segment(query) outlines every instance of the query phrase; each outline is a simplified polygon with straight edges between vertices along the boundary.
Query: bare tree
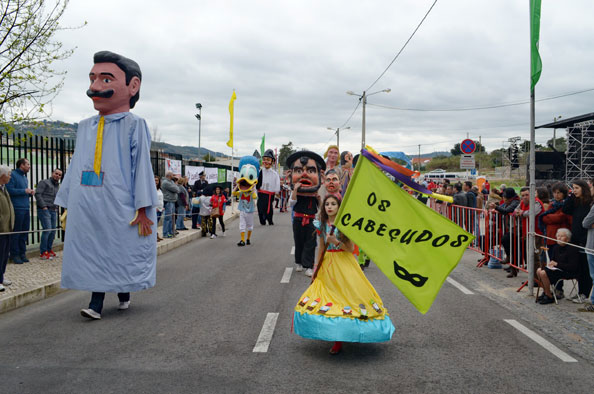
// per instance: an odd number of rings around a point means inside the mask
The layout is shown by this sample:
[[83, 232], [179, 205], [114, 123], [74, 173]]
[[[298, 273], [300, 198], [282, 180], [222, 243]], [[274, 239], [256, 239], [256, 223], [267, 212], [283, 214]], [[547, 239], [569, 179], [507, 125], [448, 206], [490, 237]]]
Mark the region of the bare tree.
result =
[[152, 134], [151, 138], [152, 142], [162, 142], [162, 137], [161, 133], [159, 133], [158, 129], [158, 125], [154, 125], [156, 126], [151, 127], [152, 133], [150, 134]]
[[54, 38], [56, 32], [68, 28], [60, 27], [59, 22], [68, 4], [69, 0], [0, 0], [0, 125], [10, 132], [14, 122], [34, 121], [49, 116], [51, 112], [51, 103], [62, 87], [66, 72], [56, 70], [54, 64], [71, 56], [75, 49], [64, 49], [63, 44]]

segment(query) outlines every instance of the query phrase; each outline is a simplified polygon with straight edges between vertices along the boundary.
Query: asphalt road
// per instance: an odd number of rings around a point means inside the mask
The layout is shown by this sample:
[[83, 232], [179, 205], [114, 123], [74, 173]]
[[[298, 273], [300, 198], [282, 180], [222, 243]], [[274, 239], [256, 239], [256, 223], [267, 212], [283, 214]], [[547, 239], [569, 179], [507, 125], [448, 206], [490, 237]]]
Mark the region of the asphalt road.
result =
[[[286, 268], [293, 267], [292, 237], [288, 214], [276, 214], [274, 227], [256, 225], [252, 246], [238, 248], [238, 221], [231, 222], [226, 237], [200, 239], [159, 257], [156, 288], [133, 295], [129, 311], [117, 311], [117, 296], [107, 295], [102, 321], [89, 321], [79, 316], [79, 310], [88, 305], [89, 293], [70, 291], [0, 316], [0, 392], [7, 393], [306, 393], [489, 392], [592, 393], [593, 362], [580, 357], [542, 333], [543, 337], [577, 362], [565, 362], [505, 321], [513, 320], [534, 331], [539, 331], [521, 316], [479, 294], [466, 294], [447, 282], [429, 313], [421, 316], [375, 266], [365, 271], [387, 306], [396, 329], [393, 340], [382, 344], [346, 344], [339, 356], [329, 356], [330, 343], [303, 339], [291, 332], [292, 309], [310, 280], [302, 274], [293, 272], [288, 283], [280, 283]], [[253, 352], [268, 313], [279, 314], [267, 352]], [[457, 271], [468, 269], [461, 264], [451, 276], [457, 279]]]

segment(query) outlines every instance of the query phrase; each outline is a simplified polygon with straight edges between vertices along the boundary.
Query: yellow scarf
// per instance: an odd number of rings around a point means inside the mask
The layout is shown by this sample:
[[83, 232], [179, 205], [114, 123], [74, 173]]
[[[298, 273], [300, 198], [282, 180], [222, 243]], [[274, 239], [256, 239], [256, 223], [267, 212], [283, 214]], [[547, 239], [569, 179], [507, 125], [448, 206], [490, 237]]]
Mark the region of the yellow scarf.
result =
[[102, 154], [103, 134], [104, 124], [104, 118], [105, 117], [101, 116], [98, 124], [96, 142], [93, 168], [95, 173], [96, 173], [98, 178], [100, 177], [101, 166]]

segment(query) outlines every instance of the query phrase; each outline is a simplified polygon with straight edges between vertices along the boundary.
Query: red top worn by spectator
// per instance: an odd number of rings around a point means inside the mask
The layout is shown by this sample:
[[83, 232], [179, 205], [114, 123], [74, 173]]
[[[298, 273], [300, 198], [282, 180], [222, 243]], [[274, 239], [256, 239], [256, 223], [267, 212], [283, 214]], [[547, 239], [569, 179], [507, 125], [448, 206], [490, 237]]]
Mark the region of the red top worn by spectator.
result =
[[[555, 238], [558, 229], [563, 228], [571, 229], [572, 223], [572, 216], [563, 213], [562, 208], [557, 211], [543, 216], [542, 220], [546, 227], [546, 236], [551, 238]], [[556, 241], [547, 239], [546, 241], [547, 245], [551, 245], [556, 244]]]
[[211, 209], [213, 210], [218, 207], [220, 217], [221, 216], [223, 216], [224, 212], [223, 210], [224, 206], [227, 201], [224, 195], [223, 194], [217, 195], [218, 194], [213, 194], [211, 198]]
[[[523, 236], [527, 235], [528, 231], [527, 227], [529, 214], [529, 205], [521, 201], [519, 207], [522, 213], [522, 234]], [[535, 224], [538, 222], [538, 218], [544, 211], [544, 205], [540, 199], [536, 198], [535, 199], [536, 204], [535, 209]], [[535, 225], [535, 229], [536, 234], [542, 235], [542, 231]]]

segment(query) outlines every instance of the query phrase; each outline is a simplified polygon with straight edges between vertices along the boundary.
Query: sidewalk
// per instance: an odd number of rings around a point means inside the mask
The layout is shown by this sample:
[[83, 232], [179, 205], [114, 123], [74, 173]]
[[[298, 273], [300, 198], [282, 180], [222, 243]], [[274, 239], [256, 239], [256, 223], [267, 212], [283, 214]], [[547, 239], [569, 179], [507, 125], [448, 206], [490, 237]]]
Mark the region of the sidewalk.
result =
[[[67, 290], [60, 288], [62, 257], [61, 247], [54, 248], [57, 255], [53, 260], [41, 260], [39, 256], [38, 245], [35, 245], [35, 250], [28, 251], [29, 263], [18, 265], [9, 263], [5, 273], [5, 278], [12, 281], [12, 285], [5, 286], [6, 290], [0, 294], [0, 314], [46, 298]], [[157, 255], [160, 255], [199, 238], [202, 230], [191, 230], [191, 221], [184, 221], [189, 230], [180, 232], [175, 238], [165, 239], [157, 243]], [[229, 206], [224, 214], [224, 222], [227, 223], [239, 216], [239, 212], [234, 201], [232, 210]], [[157, 231], [162, 235], [162, 227], [160, 226]]]
[[[541, 305], [536, 303], [534, 296], [530, 296], [528, 286], [517, 292], [522, 283], [528, 280], [528, 274], [520, 271], [517, 277], [511, 278], [506, 277], [507, 273], [500, 269], [490, 269], [485, 266], [476, 268], [477, 262], [483, 255], [468, 249], [456, 269], [452, 273], [452, 278], [471, 289], [474, 293], [488, 298], [514, 314], [520, 316], [536, 328], [539, 333], [548, 335], [566, 346], [577, 354], [590, 360], [594, 360], [594, 313], [577, 311], [582, 305], [574, 303], [566, 299], [560, 299], [558, 304]], [[565, 281], [564, 286], [565, 295], [568, 296], [572, 288], [570, 281]], [[536, 286], [533, 293], [536, 294]]]

